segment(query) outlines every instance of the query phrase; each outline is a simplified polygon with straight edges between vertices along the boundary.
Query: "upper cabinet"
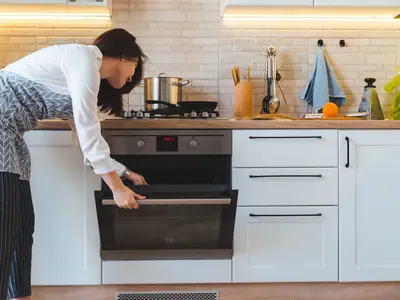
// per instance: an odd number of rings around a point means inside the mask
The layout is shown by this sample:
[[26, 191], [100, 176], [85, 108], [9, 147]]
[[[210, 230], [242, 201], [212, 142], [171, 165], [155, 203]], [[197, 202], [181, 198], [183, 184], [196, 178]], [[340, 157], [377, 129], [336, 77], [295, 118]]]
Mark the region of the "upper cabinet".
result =
[[80, 5], [92, 5], [105, 6], [110, 5], [112, 0], [0, 0], [0, 4], [27, 4], [31, 5], [46, 4], [52, 4], [75, 5], [73, 4]]
[[373, 0], [315, 0], [315, 6], [345, 6], [352, 7], [350, 6], [364, 7], [378, 7], [389, 6], [400, 7], [400, 0], [383, 0], [379, 1]]
[[113, 0], [67, 0], [68, 4], [70, 5], [74, 5], [74, 4], [78, 5], [82, 5], [86, 6], [87, 5], [92, 6], [90, 5], [101, 6], [107, 6], [111, 7], [111, 1]]
[[67, 19], [69, 18], [68, 14], [74, 15], [78, 13], [80, 17], [85, 18], [86, 13], [92, 18], [98, 18], [102, 20], [104, 19], [108, 20], [110, 17], [112, 9], [112, 0], [0, 0], [0, 11], [16, 15], [34, 15], [38, 14], [51, 15], [56, 15], [61, 18], [61, 15]]
[[[323, 6], [345, 6], [349, 7], [353, 6], [360, 7], [367, 7], [374, 6], [372, 7], [387, 6], [400, 6], [400, 0], [383, 0], [379, 1], [373, 0], [283, 0], [279, 1], [275, 0], [224, 0], [224, 5], [230, 7], [240, 7], [269, 6], [291, 6], [296, 7], [300, 6], [304, 7]], [[88, 0], [91, 1], [96, 2], [96, 0]]]
[[314, 0], [283, 0], [279, 1], [275, 0], [221, 0], [222, 7], [221, 9], [224, 19], [227, 19], [239, 17], [239, 18], [244, 16], [247, 17], [265, 15], [274, 15], [282, 13], [282, 7], [286, 10], [290, 10], [294, 12], [294, 8], [300, 9], [305, 8], [313, 8]]
[[283, 0], [279, 1], [275, 0], [225, 0], [225, 5], [234, 6], [313, 6], [314, 4], [314, 0]]
[[69, 0], [0, 0], [0, 4], [27, 4], [31, 5], [42, 4], [67, 4], [67, 1]]
[[[304, 17], [313, 18], [319, 17], [334, 18], [354, 18], [366, 17], [367, 19], [374, 18], [393, 18], [400, 14], [400, 0], [384, 0], [380, 1], [372, 0], [284, 0], [280, 1], [274, 0], [224, 0], [222, 10], [224, 19], [228, 20], [247, 19], [264, 17], [273, 18], [300, 18]], [[332, 9], [333, 6], [338, 9]]]

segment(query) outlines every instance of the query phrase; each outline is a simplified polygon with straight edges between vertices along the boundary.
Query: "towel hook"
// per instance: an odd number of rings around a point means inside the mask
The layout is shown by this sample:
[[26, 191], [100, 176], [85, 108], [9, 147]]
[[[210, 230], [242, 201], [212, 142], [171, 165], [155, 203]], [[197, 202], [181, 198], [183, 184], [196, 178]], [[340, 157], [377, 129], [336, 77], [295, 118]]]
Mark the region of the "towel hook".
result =
[[318, 45], [318, 46], [322, 47], [324, 43], [322, 39], [319, 39], [317, 43]]
[[339, 43], [340, 47], [344, 47], [345, 46], [345, 42], [342, 38], [342, 41], [341, 39]]

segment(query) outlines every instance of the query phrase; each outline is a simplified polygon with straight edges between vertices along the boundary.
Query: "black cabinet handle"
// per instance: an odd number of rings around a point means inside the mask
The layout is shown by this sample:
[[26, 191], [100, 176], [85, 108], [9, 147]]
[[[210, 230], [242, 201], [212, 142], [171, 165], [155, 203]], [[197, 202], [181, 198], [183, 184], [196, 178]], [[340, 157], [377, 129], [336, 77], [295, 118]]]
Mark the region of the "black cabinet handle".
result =
[[311, 175], [303, 175], [299, 174], [299, 175], [294, 174], [292, 175], [249, 175], [250, 178], [322, 178], [322, 176], [321, 174]]
[[350, 164], [350, 148], [349, 137], [346, 137], [345, 139], [347, 143], [347, 162], [345, 166], [347, 168], [349, 168]]
[[322, 213], [318, 213], [314, 214], [249, 214], [250, 217], [317, 217], [322, 216]]
[[322, 139], [322, 136], [250, 136], [249, 139]]

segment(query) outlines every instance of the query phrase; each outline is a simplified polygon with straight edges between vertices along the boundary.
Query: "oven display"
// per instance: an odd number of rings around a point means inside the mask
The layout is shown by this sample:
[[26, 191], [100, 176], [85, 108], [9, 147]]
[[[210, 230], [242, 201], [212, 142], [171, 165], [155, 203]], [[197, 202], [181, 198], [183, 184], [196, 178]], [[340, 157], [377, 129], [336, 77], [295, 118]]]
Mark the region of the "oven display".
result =
[[157, 136], [157, 146], [156, 144], [157, 151], [168, 151], [172, 152], [174, 151], [178, 151], [178, 136]]

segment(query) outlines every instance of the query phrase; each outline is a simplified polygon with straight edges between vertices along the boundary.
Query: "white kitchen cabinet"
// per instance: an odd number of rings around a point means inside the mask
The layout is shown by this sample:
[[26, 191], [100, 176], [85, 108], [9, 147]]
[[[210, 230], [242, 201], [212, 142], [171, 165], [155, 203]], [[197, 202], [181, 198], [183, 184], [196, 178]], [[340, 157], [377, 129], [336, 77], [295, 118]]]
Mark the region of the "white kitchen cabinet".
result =
[[340, 147], [340, 160], [339, 169], [340, 183], [339, 198], [340, 228], [339, 232], [340, 242], [340, 281], [346, 282], [365, 281], [400, 281], [400, 236], [399, 232], [400, 224], [399, 180], [400, 176], [400, 130], [355, 130], [353, 131], [340, 131], [339, 137]]
[[51, 131], [40, 130], [29, 132], [24, 135], [30, 151], [32, 163], [31, 186], [35, 212], [35, 226], [32, 265], [32, 285], [78, 285], [101, 284], [101, 269], [100, 248], [93, 190], [100, 188], [100, 180], [90, 169], [84, 166], [82, 155], [71, 131]]
[[338, 172], [337, 168], [234, 168], [232, 171], [232, 182], [233, 188], [239, 190], [238, 206], [286, 206], [309, 205], [338, 205]]
[[37, 4], [67, 4], [67, 1], [69, 0], [0, 0], [0, 4], [30, 4], [34, 5]]
[[225, 4], [228, 6], [313, 6], [313, 4], [314, 0], [280, 0], [282, 1], [274, 0], [225, 0]]
[[233, 130], [233, 147], [232, 164], [234, 168], [244, 167], [245, 168], [287, 168], [302, 167], [306, 168], [313, 167], [337, 167], [338, 161], [337, 130]]
[[356, 6], [363, 7], [380, 7], [389, 6], [400, 7], [400, 0], [383, 0], [379, 1], [373, 0], [315, 0], [315, 6], [353, 6], [358, 7]]
[[233, 268], [233, 282], [293, 282], [338, 281], [338, 208], [334, 206], [318, 207], [238, 207], [235, 229]]
[[110, 8], [112, 4], [112, 0], [0, 0], [0, 4], [21, 4], [40, 5], [44, 5], [42, 4], [49, 5], [59, 4], [64, 5], [69, 5], [90, 6], [104, 6]]
[[90, 6], [94, 5], [95, 6], [107, 6], [111, 7], [111, 4], [112, 0], [67, 0], [68, 4], [71, 5], [79, 5]]

